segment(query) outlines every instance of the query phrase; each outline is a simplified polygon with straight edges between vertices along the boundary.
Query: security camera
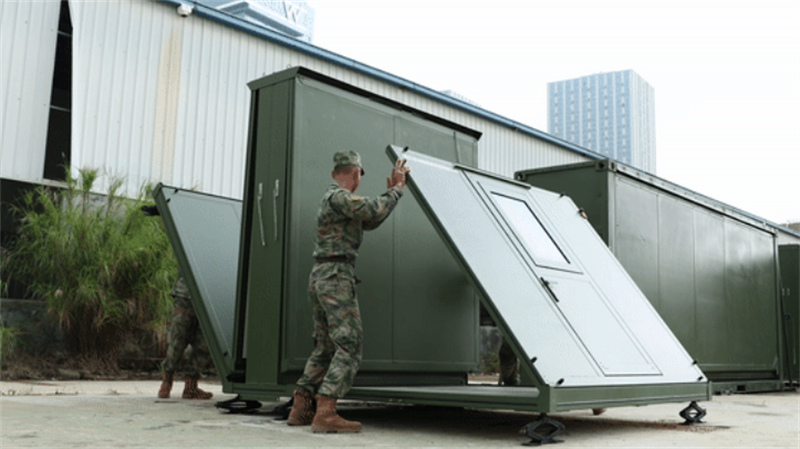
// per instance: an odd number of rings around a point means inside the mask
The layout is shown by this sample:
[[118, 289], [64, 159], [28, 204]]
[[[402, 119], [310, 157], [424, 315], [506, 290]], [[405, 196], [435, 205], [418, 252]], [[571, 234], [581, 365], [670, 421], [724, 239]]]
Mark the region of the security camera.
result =
[[181, 3], [177, 8], [177, 13], [182, 17], [186, 17], [192, 14], [194, 7], [191, 5], [186, 5], [188, 4]]

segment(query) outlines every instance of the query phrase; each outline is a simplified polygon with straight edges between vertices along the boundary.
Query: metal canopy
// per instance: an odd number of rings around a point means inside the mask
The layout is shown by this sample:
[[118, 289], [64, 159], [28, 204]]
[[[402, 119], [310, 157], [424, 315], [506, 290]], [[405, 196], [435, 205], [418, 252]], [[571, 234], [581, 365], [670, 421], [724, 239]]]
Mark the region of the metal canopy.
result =
[[[637, 394], [652, 395], [643, 385], [664, 386], [670, 384], [696, 385], [694, 391], [707, 393], [707, 380], [688, 354], [577, 208], [570, 198], [418, 153], [391, 146], [387, 150], [391, 158], [405, 157], [412, 168], [410, 188], [484, 296], [485, 305], [495, 316], [523, 362], [523, 367], [532, 371], [538, 381], [557, 390], [575, 387], [637, 386]], [[669, 395], [668, 389], [659, 393]]]

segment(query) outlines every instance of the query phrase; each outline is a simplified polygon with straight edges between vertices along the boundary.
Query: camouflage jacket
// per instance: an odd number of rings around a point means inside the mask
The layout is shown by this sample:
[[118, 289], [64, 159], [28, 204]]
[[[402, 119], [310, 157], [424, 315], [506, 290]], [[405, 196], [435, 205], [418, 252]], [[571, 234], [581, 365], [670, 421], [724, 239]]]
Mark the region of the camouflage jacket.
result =
[[351, 192], [336, 185], [331, 185], [323, 197], [317, 213], [317, 230], [315, 250], [313, 254], [315, 258], [323, 257], [342, 256], [355, 260], [362, 241], [363, 231], [377, 228], [390, 214], [403, 194], [399, 189], [391, 188], [375, 199], [370, 199]]

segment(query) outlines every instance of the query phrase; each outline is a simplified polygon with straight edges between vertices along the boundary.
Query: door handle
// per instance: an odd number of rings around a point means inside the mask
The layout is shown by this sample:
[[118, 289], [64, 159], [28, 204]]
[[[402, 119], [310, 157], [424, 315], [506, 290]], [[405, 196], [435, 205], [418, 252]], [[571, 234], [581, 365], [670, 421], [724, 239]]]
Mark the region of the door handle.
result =
[[551, 282], [547, 280], [543, 277], [540, 277], [540, 280], [545, 288], [549, 293], [552, 298], [555, 302], [560, 302], [558, 298], [554, 292], [551, 287], [551, 284], [557, 284], [557, 282]]
[[258, 186], [257, 204], [259, 220], [262, 247], [266, 245], [265, 237], [263, 216], [262, 211], [262, 207], [261, 205], [263, 197], [263, 183], [259, 183]]
[[273, 202], [274, 236], [274, 240], [277, 241], [278, 239], [278, 220], [277, 203], [280, 191], [279, 184], [279, 179], [276, 179], [273, 191]]

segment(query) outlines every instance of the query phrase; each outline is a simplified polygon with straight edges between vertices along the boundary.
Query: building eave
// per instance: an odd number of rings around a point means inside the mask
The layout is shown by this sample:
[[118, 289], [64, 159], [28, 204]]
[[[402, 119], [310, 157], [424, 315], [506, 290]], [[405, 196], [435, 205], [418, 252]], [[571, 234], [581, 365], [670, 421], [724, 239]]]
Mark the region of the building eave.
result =
[[604, 159], [604, 156], [551, 135], [529, 126], [484, 109], [411, 81], [311, 44], [259, 26], [226, 13], [197, 2], [184, 0], [156, 0], [175, 7], [182, 5], [190, 5], [194, 8], [192, 14], [205, 18], [320, 59], [346, 68], [439, 102], [502, 125], [524, 134], [534, 137], [594, 160]]

